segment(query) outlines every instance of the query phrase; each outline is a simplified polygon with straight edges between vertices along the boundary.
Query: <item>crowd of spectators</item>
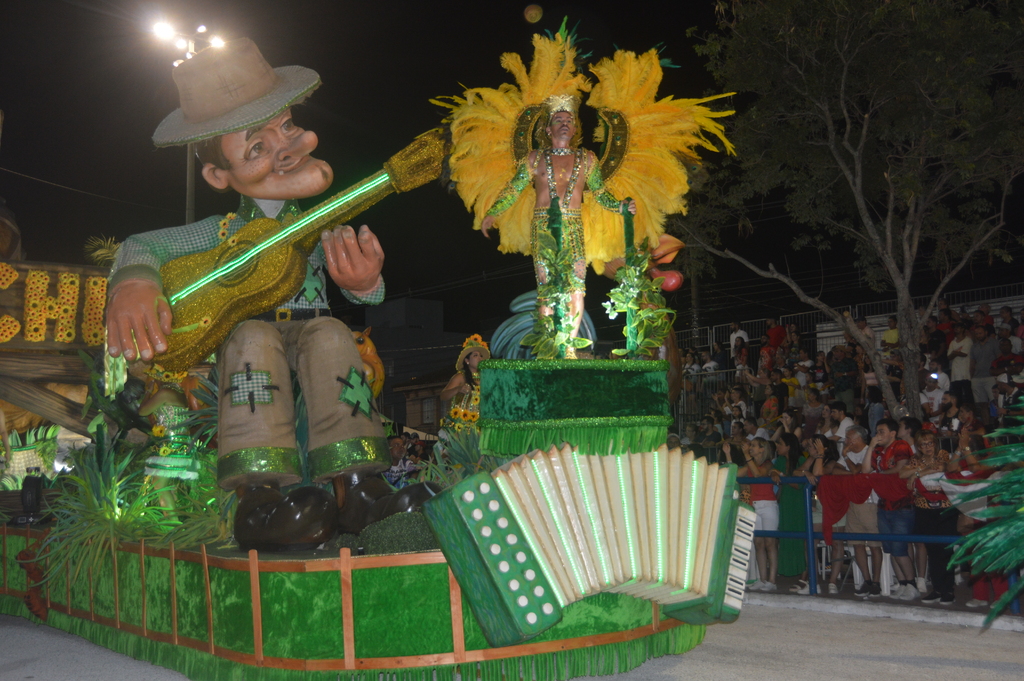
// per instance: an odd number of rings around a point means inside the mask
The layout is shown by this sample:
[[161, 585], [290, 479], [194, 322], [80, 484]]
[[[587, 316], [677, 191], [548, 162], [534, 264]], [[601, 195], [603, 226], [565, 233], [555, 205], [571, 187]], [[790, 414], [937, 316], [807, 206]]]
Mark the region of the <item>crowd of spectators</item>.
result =
[[[886, 329], [876, 334], [862, 317], [855, 324], [881, 354], [883, 366], [874, 367], [864, 347], [849, 335], [829, 350], [814, 352], [815, 339], [805, 339], [797, 328], [766, 319], [766, 331], [755, 346], [739, 322], [732, 323], [728, 351], [717, 342], [706, 352], [684, 351], [686, 406], [706, 405], [705, 413], [686, 422], [679, 442], [714, 462], [735, 462], [744, 477], [774, 477], [775, 484], [753, 484], [743, 492], [757, 513], [757, 529], [804, 531], [806, 521], [799, 486], [779, 484], [780, 475], [798, 475], [815, 485], [820, 477], [876, 473], [898, 476], [913, 494], [895, 502], [874, 495], [862, 504], [851, 504], [839, 531], [870, 534], [951, 536], [970, 532], [984, 522], [954, 509], [938, 478], [984, 479], [996, 472], [983, 461], [993, 431], [1024, 417], [1024, 355], [1024, 309], [1015, 317], [1010, 307], [1002, 307], [995, 318], [985, 303], [972, 312], [954, 310], [941, 301], [936, 314], [927, 318], [919, 344], [921, 364], [911, 369], [904, 365], [896, 317], [889, 317]], [[879, 597], [882, 550], [891, 556], [899, 587], [891, 594], [896, 599], [948, 605], [954, 602], [953, 573], [947, 566], [952, 554], [942, 543], [916, 544], [894, 541], [852, 543], [853, 559], [866, 579], [855, 593], [866, 598]], [[807, 594], [805, 546], [802, 541], [757, 537], [755, 552], [759, 578], [747, 587], [759, 591], [775, 591], [777, 574], [803, 577], [793, 589]], [[973, 575], [970, 607], [985, 607], [1006, 590], [1005, 575]], [[846, 547], [838, 540], [831, 545], [835, 563], [826, 584], [829, 593], [838, 593]], [[882, 382], [888, 383], [902, 406], [891, 414], [883, 399]], [[906, 395], [907, 370], [918, 372], [920, 394]], [[908, 416], [910, 400], [920, 402], [924, 421]]]

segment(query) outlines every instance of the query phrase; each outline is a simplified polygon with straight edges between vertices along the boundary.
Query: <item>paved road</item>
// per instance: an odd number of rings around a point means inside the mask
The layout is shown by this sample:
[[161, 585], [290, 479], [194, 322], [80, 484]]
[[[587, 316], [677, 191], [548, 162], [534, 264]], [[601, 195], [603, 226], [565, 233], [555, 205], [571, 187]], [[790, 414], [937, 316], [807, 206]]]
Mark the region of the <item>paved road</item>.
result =
[[[980, 630], [952, 625], [901, 621], [893, 619], [748, 605], [737, 623], [710, 627], [703, 644], [688, 654], [655, 659], [627, 674], [615, 677], [616, 681], [700, 680], [775, 681], [858, 681], [887, 678], [926, 678], [930, 681], [987, 681], [1024, 679], [1024, 638], [1018, 632]], [[54, 629], [37, 626], [21, 618], [0, 616], [0, 681], [186, 681], [183, 675], [120, 655]]]

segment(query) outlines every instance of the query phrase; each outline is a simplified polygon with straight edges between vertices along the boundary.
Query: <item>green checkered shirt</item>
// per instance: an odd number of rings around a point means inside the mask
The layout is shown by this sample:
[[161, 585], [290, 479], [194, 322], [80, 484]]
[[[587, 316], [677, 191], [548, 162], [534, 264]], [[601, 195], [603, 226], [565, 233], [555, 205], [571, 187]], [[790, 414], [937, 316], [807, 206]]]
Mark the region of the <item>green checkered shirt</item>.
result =
[[[122, 280], [132, 278], [145, 278], [160, 283], [159, 269], [168, 262], [177, 258], [209, 250], [220, 245], [223, 240], [219, 234], [222, 216], [212, 216], [195, 223], [138, 234], [127, 238], [120, 247], [111, 274], [110, 289]], [[296, 295], [281, 306], [292, 310], [328, 308], [326, 293], [326, 264], [322, 245], [318, 244], [308, 259], [306, 280]], [[237, 216], [228, 223], [226, 239], [230, 237], [251, 220], [265, 216], [257, 204], [248, 197], [242, 196]], [[342, 294], [353, 303], [375, 305], [383, 301], [385, 294], [384, 280], [379, 277], [377, 287], [362, 299], [343, 289]], [[294, 200], [285, 203], [277, 217], [289, 214], [297, 215], [300, 211]]]

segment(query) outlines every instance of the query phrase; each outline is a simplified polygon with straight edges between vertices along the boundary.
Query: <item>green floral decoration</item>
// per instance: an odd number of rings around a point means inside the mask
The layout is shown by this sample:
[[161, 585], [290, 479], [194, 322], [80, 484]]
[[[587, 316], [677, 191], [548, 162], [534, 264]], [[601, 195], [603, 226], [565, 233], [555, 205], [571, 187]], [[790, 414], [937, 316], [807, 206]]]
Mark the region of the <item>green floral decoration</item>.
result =
[[627, 248], [624, 266], [616, 272], [616, 281], [620, 284], [609, 293], [609, 300], [603, 304], [610, 319], [616, 319], [619, 314], [626, 313], [626, 324], [623, 332], [627, 340], [627, 347], [614, 349], [613, 353], [617, 355], [627, 355], [632, 359], [653, 357], [671, 331], [676, 312], [666, 306], [665, 300], [661, 293], [662, 278], [651, 279], [645, 274], [649, 264], [649, 249], [645, 248]]
[[[565, 357], [567, 348], [579, 349], [591, 345], [590, 339], [573, 337], [572, 333], [576, 319], [568, 314], [570, 297], [566, 273], [572, 270], [574, 266], [567, 249], [560, 248], [556, 238], [549, 232], [540, 229], [538, 236], [538, 253], [534, 253], [534, 258], [550, 264], [546, 283], [538, 284], [537, 305], [534, 311], [534, 324], [532, 332], [523, 337], [521, 344], [530, 347], [537, 359], [560, 359]], [[554, 315], [541, 315], [541, 306], [550, 306], [554, 311]]]

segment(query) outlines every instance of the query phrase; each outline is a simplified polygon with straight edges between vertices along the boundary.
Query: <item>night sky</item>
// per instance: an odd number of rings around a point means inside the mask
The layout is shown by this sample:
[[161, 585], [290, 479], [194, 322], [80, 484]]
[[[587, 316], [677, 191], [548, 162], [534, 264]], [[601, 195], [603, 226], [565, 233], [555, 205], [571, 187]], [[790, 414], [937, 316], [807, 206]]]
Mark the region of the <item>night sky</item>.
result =
[[[90, 235], [124, 237], [184, 222], [185, 148], [156, 149], [150, 139], [158, 123], [179, 104], [170, 64], [182, 55], [173, 45], [162, 43], [150, 32], [155, 21], [166, 20], [183, 33], [205, 23], [211, 36], [252, 38], [272, 67], [297, 64], [317, 70], [324, 84], [294, 116], [300, 126], [316, 131], [321, 142], [316, 155], [333, 164], [336, 192], [378, 170], [387, 158], [439, 121], [441, 110], [427, 101], [434, 96], [461, 93], [463, 86], [496, 86], [512, 79], [498, 64], [501, 52], [516, 51], [529, 60], [532, 33], [557, 29], [564, 15], [577, 22], [595, 61], [619, 48], [643, 51], [661, 43], [680, 68], [667, 70], [661, 93], [695, 97], [713, 86], [684, 34], [688, 26], [711, 23], [711, 4], [654, 14], [653, 3], [594, 3], [545, 5], [542, 21], [532, 25], [524, 19], [525, 2], [351, 2], [339, 0], [227, 1], [4, 0], [0, 14], [0, 107], [5, 115], [0, 148], [0, 193], [16, 216], [29, 260], [84, 263], [82, 245]], [[487, 240], [471, 229], [471, 219], [458, 198], [432, 183], [407, 194], [393, 195], [358, 218], [377, 232], [386, 254], [384, 274], [390, 296], [411, 295], [445, 300], [447, 328], [460, 331], [485, 331], [504, 319], [509, 301], [535, 286], [527, 257], [497, 253], [497, 239]], [[196, 218], [235, 209], [237, 195], [213, 193], [200, 178], [196, 192]], [[588, 306], [594, 316], [607, 285], [591, 273]], [[361, 315], [341, 300], [337, 311], [359, 323]], [[80, 191], [55, 186], [14, 174], [18, 173]]]
[[[592, 63], [620, 48], [643, 52], [658, 44], [680, 68], [666, 70], [660, 94], [694, 98], [716, 90], [685, 31], [692, 26], [713, 27], [713, 2], [592, 2], [545, 4], [542, 21], [532, 25], [524, 19], [525, 2], [351, 2], [340, 0], [223, 0], [214, 3], [189, 0], [1, 0], [0, 5], [0, 108], [5, 115], [0, 146], [0, 194], [17, 217], [29, 260], [84, 263], [82, 245], [90, 235], [126, 238], [129, 234], [184, 223], [185, 148], [156, 149], [150, 139], [158, 123], [179, 104], [170, 66], [182, 53], [151, 34], [152, 24], [164, 19], [184, 33], [202, 24], [225, 39], [252, 37], [272, 66], [298, 64], [317, 70], [325, 84], [294, 115], [299, 125], [317, 132], [321, 143], [316, 155], [332, 163], [335, 173], [334, 193], [377, 171], [388, 157], [438, 122], [442, 111], [427, 100], [478, 86], [495, 87], [512, 79], [499, 65], [500, 53], [513, 50], [529, 61], [533, 32], [556, 31], [564, 16], [577, 23]], [[471, 229], [471, 219], [458, 198], [432, 183], [407, 194], [391, 196], [356, 219], [376, 231], [387, 255], [384, 271], [389, 297], [408, 296], [444, 300], [446, 330], [488, 333], [508, 316], [507, 305], [516, 296], [535, 287], [528, 257], [498, 253], [496, 237], [489, 241]], [[796, 229], [777, 208], [750, 212], [755, 233], [742, 241], [727, 232], [727, 243], [764, 266], [770, 260], [806, 285], [810, 293], [836, 305], [880, 297], [862, 288], [848, 248], [838, 241], [833, 251], [794, 253], [787, 247]], [[713, 323], [807, 310], [783, 286], [756, 278], [737, 265], [719, 263], [717, 279], [701, 281], [702, 321]], [[950, 291], [1017, 280], [1021, 247], [1010, 245], [1018, 259], [1012, 264], [979, 261], [957, 278]], [[586, 305], [604, 340], [621, 339], [621, 322], [609, 322], [599, 306], [613, 283], [590, 272]], [[199, 179], [196, 192], [196, 217], [229, 212], [238, 206], [235, 194], [216, 194]], [[363, 312], [338, 296], [334, 313], [360, 327]], [[666, 297], [684, 320], [691, 306], [688, 286]], [[593, 130], [584, 108], [585, 131]]]

